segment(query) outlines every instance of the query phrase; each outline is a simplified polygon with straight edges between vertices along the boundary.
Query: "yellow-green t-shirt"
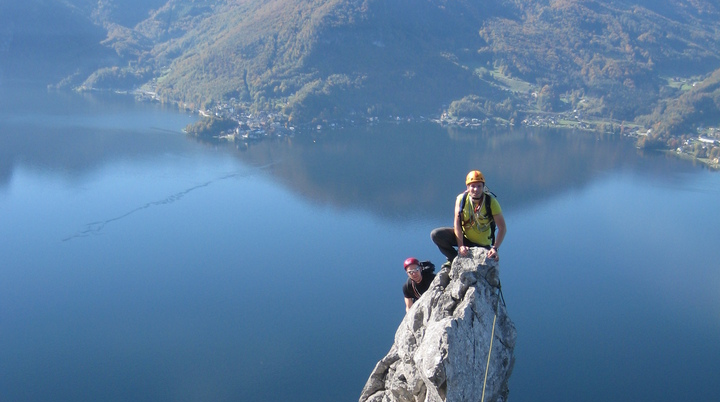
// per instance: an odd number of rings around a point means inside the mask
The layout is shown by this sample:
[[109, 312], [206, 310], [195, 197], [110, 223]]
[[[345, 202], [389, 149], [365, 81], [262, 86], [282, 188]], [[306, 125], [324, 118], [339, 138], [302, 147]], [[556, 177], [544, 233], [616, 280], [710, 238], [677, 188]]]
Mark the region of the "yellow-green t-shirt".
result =
[[[465, 237], [472, 242], [482, 246], [491, 246], [492, 239], [491, 236], [491, 228], [490, 224], [492, 217], [486, 216], [486, 210], [485, 201], [487, 197], [484, 195], [481, 204], [476, 208], [473, 207], [469, 194], [465, 194], [466, 198], [462, 213], [462, 228]], [[494, 197], [490, 196], [491, 202], [491, 214], [496, 215], [502, 212], [501, 208], [498, 202]], [[458, 198], [463, 196], [461, 194]]]

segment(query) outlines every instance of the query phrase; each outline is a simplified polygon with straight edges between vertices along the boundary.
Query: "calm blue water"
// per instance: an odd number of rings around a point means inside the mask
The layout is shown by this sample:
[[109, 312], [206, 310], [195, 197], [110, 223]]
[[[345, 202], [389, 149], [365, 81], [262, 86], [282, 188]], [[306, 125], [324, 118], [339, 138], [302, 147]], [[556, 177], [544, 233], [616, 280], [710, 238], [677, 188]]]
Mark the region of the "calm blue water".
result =
[[387, 353], [404, 312], [401, 262], [410, 255], [443, 263], [429, 236], [430, 229], [451, 223], [453, 196], [463, 190], [463, 175], [472, 168], [482, 169], [503, 207], [510, 231], [501, 250], [501, 277], [508, 310], [519, 331], [515, 370], [511, 379], [511, 401], [714, 401], [720, 393], [720, 236], [720, 174], [657, 154], [640, 155], [629, 142], [580, 134], [520, 130], [499, 132], [450, 130], [430, 125], [383, 126], [320, 132], [244, 146], [201, 143], [185, 137], [179, 130], [195, 118], [171, 109], [116, 97], [0, 92], [0, 395], [1, 401], [355, 401], [375, 363]]

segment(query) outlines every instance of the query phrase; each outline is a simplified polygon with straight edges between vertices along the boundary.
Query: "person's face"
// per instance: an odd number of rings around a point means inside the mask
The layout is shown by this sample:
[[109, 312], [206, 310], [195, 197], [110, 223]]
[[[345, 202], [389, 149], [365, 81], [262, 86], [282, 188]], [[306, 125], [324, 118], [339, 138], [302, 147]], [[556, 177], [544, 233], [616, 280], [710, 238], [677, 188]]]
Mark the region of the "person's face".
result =
[[420, 282], [422, 279], [420, 270], [420, 266], [414, 264], [407, 267], [406, 271], [409, 277], [415, 282]]
[[484, 183], [480, 182], [474, 182], [467, 185], [467, 189], [469, 194], [470, 194], [471, 198], [478, 199], [482, 196], [483, 191], [484, 187]]

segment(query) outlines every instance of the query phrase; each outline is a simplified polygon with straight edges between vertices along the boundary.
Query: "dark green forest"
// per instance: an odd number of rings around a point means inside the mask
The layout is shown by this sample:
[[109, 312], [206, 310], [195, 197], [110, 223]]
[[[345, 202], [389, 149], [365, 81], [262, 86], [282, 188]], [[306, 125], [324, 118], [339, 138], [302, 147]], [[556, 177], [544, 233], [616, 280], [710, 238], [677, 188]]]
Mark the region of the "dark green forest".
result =
[[[291, 125], [349, 118], [353, 116], [448, 116], [455, 119], [470, 118], [492, 123], [517, 124], [534, 116], [572, 112], [600, 122], [594, 128], [615, 131], [634, 125], [650, 131], [638, 143], [644, 147], [669, 147], [705, 126], [720, 126], [720, 5], [710, 0], [474, 0], [152, 0], [83, 0], [51, 1], [31, 0], [24, 6], [4, 6], [3, 15], [24, 15], [23, 30], [42, 19], [28, 19], [41, 5], [63, 11], [76, 31], [84, 27], [93, 35], [88, 40], [102, 57], [67, 72], [52, 84], [84, 90], [143, 90], [160, 100], [196, 110], [221, 109], [227, 105], [250, 113], [261, 111], [284, 115]], [[21, 53], [15, 46], [22, 34], [19, 24], [0, 32], [0, 57]], [[67, 49], [88, 49], [85, 44]], [[76, 22], [86, 17], [86, 26]]]

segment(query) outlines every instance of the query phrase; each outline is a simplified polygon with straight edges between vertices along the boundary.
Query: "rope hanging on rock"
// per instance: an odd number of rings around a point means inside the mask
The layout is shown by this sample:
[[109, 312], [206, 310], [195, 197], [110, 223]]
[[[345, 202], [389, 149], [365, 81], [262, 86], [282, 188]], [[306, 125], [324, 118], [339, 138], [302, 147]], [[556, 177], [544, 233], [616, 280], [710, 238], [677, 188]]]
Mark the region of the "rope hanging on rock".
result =
[[[483, 388], [481, 396], [481, 402], [484, 402], [485, 392], [490, 360], [494, 336], [495, 327], [497, 315], [497, 310], [499, 306], [500, 297], [498, 297], [496, 304], [492, 327], [490, 344], [488, 354], [485, 373], [484, 375]], [[498, 286], [498, 296], [502, 295], [500, 286]], [[503, 305], [505, 305], [504, 296], [503, 298]]]

